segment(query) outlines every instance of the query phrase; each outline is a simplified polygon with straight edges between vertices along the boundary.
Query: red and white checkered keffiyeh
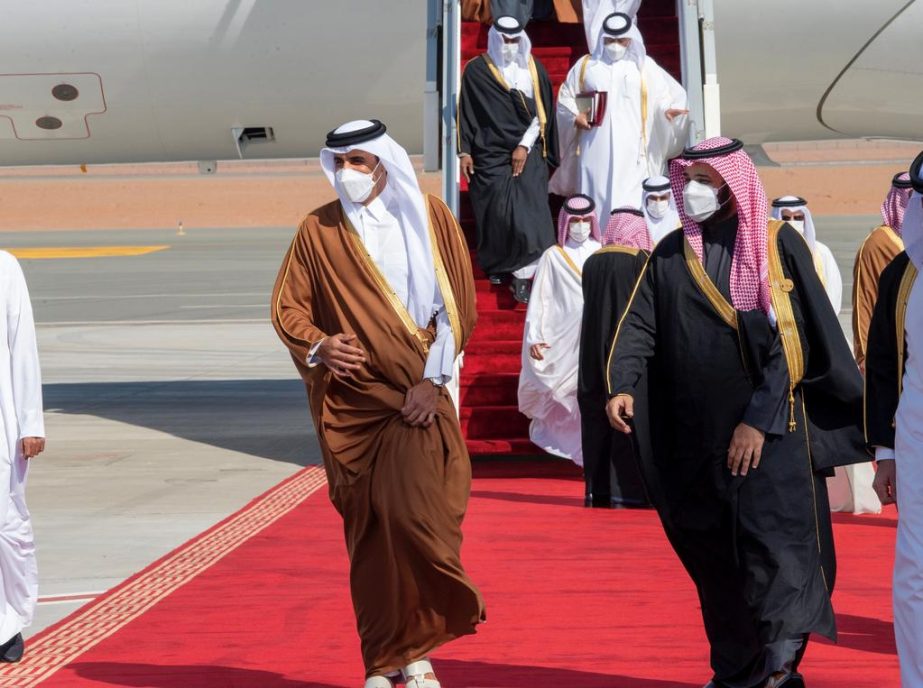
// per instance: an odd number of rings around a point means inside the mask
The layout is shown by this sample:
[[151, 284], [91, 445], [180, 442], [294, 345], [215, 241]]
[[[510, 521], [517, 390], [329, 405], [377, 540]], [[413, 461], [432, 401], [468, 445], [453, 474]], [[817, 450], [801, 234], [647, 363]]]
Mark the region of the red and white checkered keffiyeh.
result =
[[[568, 239], [568, 229], [571, 218], [590, 217], [591, 227], [590, 238], [601, 242], [601, 234], [598, 219], [595, 210], [593, 202], [590, 198], [582, 195], [575, 195], [568, 198], [559, 213], [558, 226], [558, 244], [563, 247]], [[581, 214], [581, 210], [588, 211]]]
[[[727, 184], [736, 202], [738, 211], [738, 228], [731, 268], [730, 287], [733, 307], [739, 311], [760, 310], [769, 315], [771, 305], [768, 272], [767, 243], [768, 205], [765, 191], [751, 159], [742, 149], [733, 153], [694, 160], [679, 158], [670, 161], [670, 179], [674, 197], [681, 200], [686, 182], [683, 173], [684, 169], [698, 162], [706, 163], [717, 171]], [[686, 215], [684, 206], [680, 202], [677, 208], [686, 238], [701, 261], [703, 254], [702, 227]], [[705, 151], [731, 145], [733, 140], [723, 137], [716, 137], [704, 141], [694, 147], [694, 151]]]
[[632, 208], [618, 208], [612, 212], [608, 221], [602, 245], [607, 246], [611, 244], [640, 249], [650, 252], [653, 246], [646, 220], [639, 210]]
[[[883, 220], [883, 224], [891, 228], [898, 235], [902, 235], [903, 222], [906, 209], [912, 192], [912, 188], [899, 188], [892, 185], [891, 189], [881, 207], [881, 215]], [[910, 177], [908, 173], [904, 173], [898, 178], [902, 181], [909, 181]]]

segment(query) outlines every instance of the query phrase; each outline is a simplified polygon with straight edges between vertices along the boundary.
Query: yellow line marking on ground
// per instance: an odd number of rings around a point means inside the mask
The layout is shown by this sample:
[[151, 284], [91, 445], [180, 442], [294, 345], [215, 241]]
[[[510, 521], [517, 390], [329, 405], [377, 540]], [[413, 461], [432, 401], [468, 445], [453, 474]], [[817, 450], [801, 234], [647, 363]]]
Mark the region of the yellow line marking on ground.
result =
[[8, 249], [10, 253], [19, 259], [30, 260], [57, 259], [72, 259], [114, 257], [139, 256], [170, 249], [170, 245], [156, 245], [152, 246], [113, 246], [91, 247], [53, 247], [31, 248], [12, 248]]

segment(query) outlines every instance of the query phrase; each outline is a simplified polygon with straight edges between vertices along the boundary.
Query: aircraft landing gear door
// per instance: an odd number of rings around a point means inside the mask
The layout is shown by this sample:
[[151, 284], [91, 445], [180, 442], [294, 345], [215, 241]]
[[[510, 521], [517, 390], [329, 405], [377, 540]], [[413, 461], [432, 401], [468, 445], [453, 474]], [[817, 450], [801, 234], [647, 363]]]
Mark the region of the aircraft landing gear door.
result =
[[107, 109], [100, 75], [93, 73], [51, 73], [47, 74], [0, 74], [0, 139], [37, 140], [70, 140], [91, 138], [90, 116], [104, 114]]

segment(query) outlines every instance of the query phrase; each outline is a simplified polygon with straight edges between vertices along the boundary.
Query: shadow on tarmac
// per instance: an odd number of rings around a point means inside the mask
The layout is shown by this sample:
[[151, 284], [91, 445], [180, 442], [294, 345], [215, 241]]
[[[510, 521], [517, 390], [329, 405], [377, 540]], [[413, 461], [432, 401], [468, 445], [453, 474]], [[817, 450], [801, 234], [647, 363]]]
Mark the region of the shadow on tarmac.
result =
[[304, 385], [300, 380], [197, 380], [179, 381], [52, 384], [44, 387], [46, 412], [94, 416], [163, 432], [176, 437], [258, 457], [305, 466], [319, 461], [319, 453], [308, 409]]
[[[221, 666], [186, 666], [107, 662], [76, 662], [69, 668], [82, 678], [109, 685], [139, 688], [225, 688], [347, 688], [359, 682], [333, 684], [294, 680], [283, 675], [267, 671]], [[545, 686], [564, 686], [571, 688], [698, 688], [702, 682], [690, 683], [588, 672], [576, 670], [457, 660], [438, 660], [435, 665], [439, 676], [446, 684], [463, 688], [487, 688], [496, 686], [506, 688], [535, 688]]]

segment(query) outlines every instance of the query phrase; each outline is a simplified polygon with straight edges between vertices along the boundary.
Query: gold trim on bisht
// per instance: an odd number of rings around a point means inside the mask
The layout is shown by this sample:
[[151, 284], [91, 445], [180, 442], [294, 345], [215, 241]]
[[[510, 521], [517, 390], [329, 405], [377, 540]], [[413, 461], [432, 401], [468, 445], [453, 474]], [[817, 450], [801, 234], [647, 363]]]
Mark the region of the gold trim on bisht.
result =
[[582, 271], [581, 271], [568, 253], [565, 250], [561, 245], [556, 246], [557, 249], [563, 257], [569, 267], [575, 272], [578, 277], [582, 277]]
[[[540, 136], [543, 146], [543, 157], [547, 158], [548, 153], [547, 148], [546, 134], [547, 122], [547, 115], [541, 93], [540, 85], [537, 68], [533, 57], [530, 54], [529, 59], [528, 67], [533, 87], [533, 95], [536, 105], [536, 115], [539, 119], [540, 131]], [[494, 62], [487, 53], [482, 56], [494, 78], [508, 91], [512, 90], [504, 78], [501, 72]], [[524, 108], [528, 111], [524, 96], [520, 93]]]
[[[458, 311], [457, 303], [454, 296], [445, 266], [444, 260], [438, 247], [437, 239], [433, 225], [431, 207], [434, 197], [428, 194], [426, 196], [429, 222], [428, 224], [436, 277], [443, 299], [445, 309], [452, 329], [456, 347], [456, 356], [461, 353], [462, 338], [461, 323]], [[450, 212], [457, 234], [461, 238], [461, 232], [453, 215]]]
[[794, 392], [795, 388], [802, 380], [805, 370], [804, 354], [794, 314], [790, 294], [794, 287], [793, 281], [785, 276], [778, 246], [778, 233], [786, 223], [776, 220], [770, 220], [768, 226], [768, 265], [770, 285], [771, 302], [777, 318], [777, 327], [781, 338], [790, 378], [790, 389], [789, 400], [791, 413], [790, 414], [789, 431], [794, 432], [796, 425], [794, 410], [795, 399]]
[[707, 274], [701, 262], [684, 235], [684, 256], [687, 267], [693, 279], [722, 320], [730, 327], [737, 331], [738, 327], [737, 313], [732, 304], [728, 302], [711, 279]]
[[407, 330], [420, 344], [424, 354], [428, 354], [430, 343], [424, 334], [424, 330], [417, 325], [405, 306], [382, 273], [368, 252], [359, 233], [352, 224], [341, 204], [340, 208], [342, 220], [346, 226], [358, 254], [368, 270], [376, 285], [389, 304], [398, 316]]
[[918, 275], [918, 271], [913, 262], [909, 262], [902, 277], [899, 287], [896, 305], [896, 326], [898, 365], [897, 369], [898, 379], [898, 393], [902, 393], [903, 383], [903, 374], [905, 353], [905, 338], [906, 316], [910, 294]]
[[594, 253], [594, 255], [598, 254], [613, 253], [621, 253], [635, 256], [642, 250], [637, 248], [618, 245], [609, 245], [601, 248]]

